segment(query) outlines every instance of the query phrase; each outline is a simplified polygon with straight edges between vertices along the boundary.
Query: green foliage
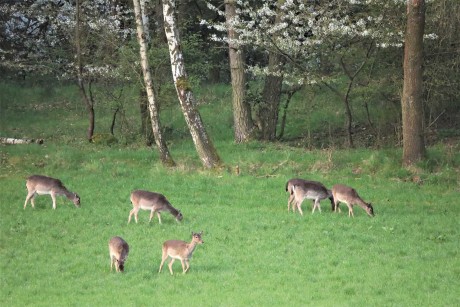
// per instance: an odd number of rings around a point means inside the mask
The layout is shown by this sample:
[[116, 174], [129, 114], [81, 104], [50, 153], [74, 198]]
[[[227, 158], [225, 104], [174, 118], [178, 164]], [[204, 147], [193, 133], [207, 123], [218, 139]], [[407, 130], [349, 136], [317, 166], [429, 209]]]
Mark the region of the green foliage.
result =
[[112, 135], [108, 133], [96, 133], [98, 134], [94, 134], [92, 138], [92, 143], [97, 144], [105, 145], [109, 145], [109, 146], [118, 142], [118, 140]]

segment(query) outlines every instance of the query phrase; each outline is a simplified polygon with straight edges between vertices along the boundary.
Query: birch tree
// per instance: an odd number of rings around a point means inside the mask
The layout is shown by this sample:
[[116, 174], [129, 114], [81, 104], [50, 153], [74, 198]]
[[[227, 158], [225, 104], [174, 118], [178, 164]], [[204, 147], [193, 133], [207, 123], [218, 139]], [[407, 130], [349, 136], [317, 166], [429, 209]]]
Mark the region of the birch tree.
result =
[[422, 159], [425, 155], [423, 120], [423, 82], [422, 77], [423, 55], [423, 40], [425, 21], [425, 0], [407, 0], [407, 24], [405, 37], [404, 60], [404, 82], [402, 100], [403, 144], [403, 162], [406, 166], [417, 162]]
[[170, 154], [161, 132], [161, 127], [156, 97], [153, 85], [153, 82], [150, 70], [147, 52], [147, 46], [145, 28], [141, 12], [140, 0], [133, 0], [134, 10], [137, 29], [137, 37], [140, 47], [140, 56], [143, 76], [144, 78], [145, 89], [147, 93], [148, 103], [148, 108], [150, 116], [152, 130], [159, 153], [161, 162], [165, 165], [172, 166], [175, 164]]
[[181, 43], [178, 28], [176, 22], [175, 10], [176, 10], [175, 0], [162, 0], [165, 32], [167, 38], [169, 50], [172, 73], [177, 94], [187, 125], [192, 137], [195, 147], [204, 167], [209, 168], [214, 168], [220, 166], [221, 162], [220, 158], [206, 130], [200, 114], [196, 106], [195, 100], [188, 77], [186, 72], [183, 54], [181, 48]]

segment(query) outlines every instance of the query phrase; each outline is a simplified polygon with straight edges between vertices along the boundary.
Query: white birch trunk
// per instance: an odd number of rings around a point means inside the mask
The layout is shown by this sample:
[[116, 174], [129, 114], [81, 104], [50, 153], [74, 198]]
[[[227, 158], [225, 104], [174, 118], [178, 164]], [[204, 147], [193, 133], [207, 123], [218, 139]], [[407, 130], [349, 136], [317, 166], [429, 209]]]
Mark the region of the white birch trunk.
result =
[[32, 143], [43, 144], [44, 140], [42, 139], [22, 139], [12, 138], [0, 137], [0, 143], [3, 144], [30, 144]]
[[159, 151], [160, 157], [163, 164], [170, 166], [175, 164], [170, 154], [166, 144], [163, 140], [160, 127], [161, 127], [159, 117], [155, 94], [147, 54], [147, 45], [144, 30], [144, 25], [142, 20], [140, 4], [140, 0], [133, 0], [137, 31], [137, 36], [140, 47], [140, 54], [142, 70], [144, 78], [145, 88], [147, 93], [149, 114], [151, 119], [152, 128], [156, 144]]
[[185, 119], [192, 137], [195, 147], [203, 165], [207, 168], [212, 168], [220, 166], [221, 162], [212, 142], [207, 133], [203, 123], [199, 112], [195, 106], [195, 101], [191, 87], [187, 77], [184, 61], [183, 54], [181, 50], [179, 32], [176, 25], [175, 10], [175, 0], [162, 0], [163, 5], [164, 25], [169, 48], [172, 72], [177, 93]]
[[149, 25], [149, 19], [147, 14], [146, 13], [146, 4], [147, 0], [140, 0], [140, 9], [142, 18], [142, 22], [144, 31], [145, 37], [146, 42], [149, 44], [151, 40]]

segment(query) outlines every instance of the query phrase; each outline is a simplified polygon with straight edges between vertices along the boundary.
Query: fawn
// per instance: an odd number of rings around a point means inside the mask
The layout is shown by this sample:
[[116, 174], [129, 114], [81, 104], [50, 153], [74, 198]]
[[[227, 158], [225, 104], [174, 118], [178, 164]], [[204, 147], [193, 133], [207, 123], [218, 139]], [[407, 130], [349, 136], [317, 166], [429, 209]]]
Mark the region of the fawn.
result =
[[192, 233], [192, 241], [189, 243], [179, 240], [169, 240], [164, 242], [162, 248], [162, 260], [160, 265], [159, 272], [160, 273], [165, 262], [168, 257], [172, 258], [171, 259], [168, 266], [171, 275], [173, 275], [172, 265], [176, 259], [180, 260], [182, 265], [183, 273], [184, 274], [187, 272], [190, 266], [189, 263], [191, 257], [198, 243], [199, 244], [203, 244], [202, 236], [203, 232], [202, 230], [200, 233]]

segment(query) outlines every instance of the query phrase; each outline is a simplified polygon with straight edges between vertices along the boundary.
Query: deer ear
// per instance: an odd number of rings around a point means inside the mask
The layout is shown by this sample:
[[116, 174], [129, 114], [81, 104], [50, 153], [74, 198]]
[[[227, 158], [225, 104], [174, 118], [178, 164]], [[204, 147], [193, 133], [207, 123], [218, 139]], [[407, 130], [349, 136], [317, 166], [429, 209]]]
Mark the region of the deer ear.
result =
[[201, 236], [203, 233], [203, 231], [201, 231], [200, 234]]

